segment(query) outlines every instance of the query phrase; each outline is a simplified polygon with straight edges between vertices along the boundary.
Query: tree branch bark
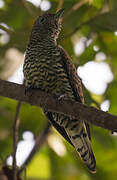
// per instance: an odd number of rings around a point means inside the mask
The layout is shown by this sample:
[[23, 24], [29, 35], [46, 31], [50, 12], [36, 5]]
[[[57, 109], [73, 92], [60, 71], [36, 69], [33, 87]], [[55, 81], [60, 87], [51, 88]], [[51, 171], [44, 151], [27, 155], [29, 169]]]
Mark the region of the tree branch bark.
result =
[[21, 104], [21, 102], [19, 101], [16, 108], [16, 112], [14, 120], [13, 129], [13, 180], [17, 180], [17, 169], [16, 154], [17, 149], [18, 137], [19, 126], [20, 122], [19, 115]]
[[14, 33], [15, 32], [7, 28], [0, 24], [0, 29], [1, 29], [10, 35]]
[[17, 84], [1, 80], [0, 81], [0, 96], [2, 96], [14, 99], [20, 101], [28, 103], [32, 105], [39, 106], [42, 108], [52, 112], [57, 112], [61, 113], [65, 115], [71, 116], [75, 118], [81, 117], [88, 122], [94, 125], [110, 130], [114, 132], [117, 132], [117, 116], [113, 115], [103, 111], [97, 109], [93, 107], [88, 107], [88, 106], [77, 102], [67, 101], [58, 101], [50, 94], [48, 94], [39, 90], [29, 90], [31, 91], [27, 94], [29, 95], [25, 95], [25, 87], [22, 85]]

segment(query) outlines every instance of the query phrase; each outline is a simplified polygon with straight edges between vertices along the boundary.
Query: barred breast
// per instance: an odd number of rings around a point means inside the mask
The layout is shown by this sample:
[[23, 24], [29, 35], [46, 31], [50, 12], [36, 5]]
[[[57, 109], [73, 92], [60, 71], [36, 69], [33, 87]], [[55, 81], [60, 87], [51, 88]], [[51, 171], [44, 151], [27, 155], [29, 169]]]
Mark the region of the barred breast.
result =
[[24, 66], [23, 69], [25, 80], [25, 86], [28, 88], [32, 87], [34, 88], [38, 88], [47, 92], [49, 92], [53, 94], [54, 95], [59, 96], [64, 94], [68, 96], [69, 98], [74, 99], [73, 93], [66, 73], [63, 67], [59, 50], [57, 51], [55, 50], [50, 53], [46, 53], [46, 56], [42, 53], [35, 55], [35, 56], [30, 53], [30, 56], [27, 50], [27, 52], [25, 58]]

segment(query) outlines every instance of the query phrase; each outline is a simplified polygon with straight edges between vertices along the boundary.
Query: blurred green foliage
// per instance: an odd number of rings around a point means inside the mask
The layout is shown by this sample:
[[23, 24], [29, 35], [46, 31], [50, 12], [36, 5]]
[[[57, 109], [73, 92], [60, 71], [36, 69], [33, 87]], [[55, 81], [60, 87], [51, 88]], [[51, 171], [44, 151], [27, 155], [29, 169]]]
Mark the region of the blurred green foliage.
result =
[[[105, 62], [109, 64], [114, 76], [114, 80], [109, 84], [105, 93], [99, 96], [93, 94], [83, 87], [86, 104], [90, 105], [95, 102], [99, 104], [107, 98], [110, 102], [110, 107], [109, 112], [113, 114], [117, 115], [117, 37], [114, 33], [117, 29], [117, 0], [89, 0], [74, 10], [73, 9], [77, 3], [80, 3], [84, 0], [50, 0], [51, 5], [50, 12], [56, 12], [58, 7], [64, 7], [65, 11], [63, 21], [63, 28], [58, 41], [68, 52], [71, 56], [76, 67], [82, 65], [91, 60], [95, 61], [95, 57], [98, 52], [104, 52], [106, 54], [106, 58]], [[117, 136], [112, 136], [109, 131], [96, 127], [91, 127], [92, 143], [93, 150], [97, 161], [97, 173], [94, 175], [90, 174], [83, 163], [69, 144], [63, 140], [67, 151], [64, 156], [57, 155], [47, 142], [45, 144], [37, 154], [27, 168], [27, 180], [37, 179], [69, 180], [117, 180]], [[43, 13], [40, 7], [36, 7], [31, 3], [24, 0], [4, 0], [4, 6], [0, 8], [0, 23], [5, 23], [10, 29], [8, 33], [10, 40], [5, 44], [0, 41], [0, 72], [4, 71], [4, 64], [6, 52], [11, 48], [15, 48], [24, 54], [26, 46], [31, 28], [34, 21], [37, 16]], [[12, 133], [13, 121], [17, 102], [7, 98], [0, 97], [0, 156], [3, 160], [12, 153]], [[33, 132], [35, 136], [45, 127], [46, 119], [41, 109], [37, 107], [33, 107], [23, 103], [20, 113], [20, 117], [21, 121], [19, 133], [19, 138], [21, 141], [23, 132], [28, 130]], [[88, 39], [92, 39], [91, 44], [85, 48], [84, 52], [79, 56], [75, 54], [74, 49], [75, 39], [78, 39], [84, 36]], [[94, 51], [94, 45], [99, 47], [99, 51]], [[2, 32], [0, 30], [0, 38], [3, 36]]]

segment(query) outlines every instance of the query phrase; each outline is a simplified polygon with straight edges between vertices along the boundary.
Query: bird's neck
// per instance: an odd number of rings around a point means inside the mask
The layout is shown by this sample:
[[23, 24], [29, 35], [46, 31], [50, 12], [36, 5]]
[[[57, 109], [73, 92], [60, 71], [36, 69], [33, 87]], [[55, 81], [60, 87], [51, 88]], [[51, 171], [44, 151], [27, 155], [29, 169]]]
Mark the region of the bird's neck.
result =
[[36, 33], [32, 33], [34, 34], [31, 34], [30, 38], [29, 43], [30, 44], [33, 46], [37, 45], [36, 46], [38, 45], [43, 47], [44, 48], [51, 47], [55, 47], [57, 45], [57, 41], [55, 40], [58, 39], [52, 36], [44, 35], [46, 36], [42, 35], [44, 36], [38, 36], [40, 35]]
[[56, 47], [57, 45], [57, 44], [56, 40], [52, 39], [48, 39], [46, 38], [44, 39], [39, 39], [35, 41], [34, 40], [29, 42], [29, 43], [32, 48], [37, 47], [40, 49], [42, 49], [42, 51], [47, 49], [48, 50]]
[[56, 39], [47, 37], [46, 38], [40, 39], [38, 42], [39, 45], [41, 45], [46, 48], [51, 47], [55, 47], [57, 44]]

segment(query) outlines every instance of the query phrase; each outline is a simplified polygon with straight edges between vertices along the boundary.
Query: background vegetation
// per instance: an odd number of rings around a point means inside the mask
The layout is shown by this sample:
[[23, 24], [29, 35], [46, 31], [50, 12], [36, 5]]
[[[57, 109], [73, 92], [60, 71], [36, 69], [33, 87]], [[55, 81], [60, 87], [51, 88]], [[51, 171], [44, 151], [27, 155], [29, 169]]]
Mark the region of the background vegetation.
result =
[[[101, 103], [105, 100], [109, 100], [110, 104], [109, 113], [117, 115], [117, 36], [117, 0], [52, 0], [49, 1], [51, 5], [50, 12], [55, 13], [57, 9], [64, 7], [65, 11], [63, 21], [63, 27], [58, 42], [65, 48], [72, 58], [76, 67], [83, 65], [92, 60], [99, 63], [104, 62], [108, 64], [113, 74], [113, 80], [109, 83], [105, 92], [99, 95], [95, 94], [84, 87], [83, 88], [85, 99], [85, 103], [89, 105], [93, 105], [99, 108]], [[28, 166], [26, 172], [27, 180], [41, 179], [50, 180], [48, 179], [59, 180], [99, 180], [117, 180], [117, 139], [116, 135], [112, 135], [109, 131], [97, 127], [91, 126], [92, 142], [93, 151], [94, 151], [97, 162], [97, 172], [94, 176], [89, 172], [72, 147], [53, 129], [50, 132], [44, 144]], [[43, 13], [43, 6], [39, 5], [37, 6], [30, 2], [23, 0], [1, 0], [0, 3], [0, 78], [3, 79], [8, 80], [23, 62], [23, 55], [25, 51], [32, 25], [37, 16]], [[1, 169], [4, 160], [10, 155], [12, 154], [12, 134], [13, 120], [15, 115], [17, 102], [11, 99], [0, 97], [0, 153]], [[33, 133], [35, 138], [44, 129], [47, 121], [41, 109], [37, 107], [33, 107], [24, 103], [21, 107], [19, 118], [20, 118], [19, 141], [24, 142], [24, 136], [22, 136], [25, 131], [29, 131]], [[75, 53], [74, 46], [75, 48], [76, 43], [80, 41], [83, 36], [84, 38], [84, 50], [79, 54]], [[104, 53], [106, 59], [96, 58], [100, 52]], [[25, 154], [24, 151], [27, 145], [25, 144], [22, 151], [21, 155]], [[42, 0], [41, 4], [46, 0]], [[20, 72], [18, 76], [21, 76]], [[23, 157], [19, 157], [20, 160]]]

